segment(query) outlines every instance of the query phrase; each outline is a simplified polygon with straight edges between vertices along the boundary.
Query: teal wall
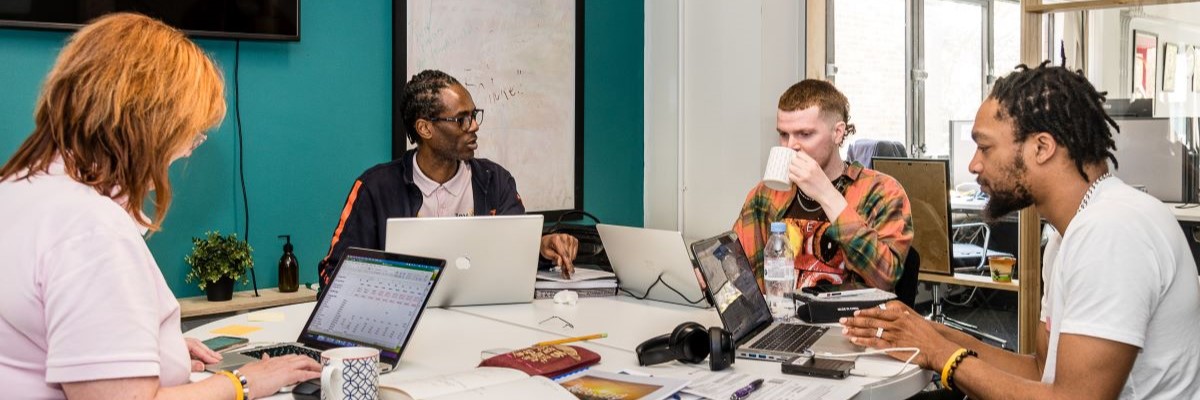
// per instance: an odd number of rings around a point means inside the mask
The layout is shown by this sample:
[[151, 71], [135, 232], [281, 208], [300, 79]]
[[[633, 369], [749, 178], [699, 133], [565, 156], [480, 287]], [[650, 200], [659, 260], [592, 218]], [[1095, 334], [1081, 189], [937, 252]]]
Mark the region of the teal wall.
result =
[[[303, 0], [301, 42], [242, 42], [240, 60], [241, 111], [245, 151], [245, 174], [250, 210], [250, 235], [260, 288], [277, 286], [276, 266], [282, 243], [275, 235], [291, 233], [301, 265], [301, 282], [315, 281], [317, 261], [323, 256], [350, 184], [365, 168], [390, 159], [391, 84], [390, 37], [391, 1], [377, 0], [354, 2], [352, 7], [330, 0]], [[641, 226], [643, 218], [643, 3], [630, 0], [586, 1], [585, 16], [585, 207], [606, 222]], [[200, 290], [183, 281], [188, 269], [182, 258], [191, 250], [190, 238], [211, 230], [240, 233], [244, 229], [241, 196], [238, 186], [233, 83], [234, 41], [196, 40], [220, 63], [226, 79], [229, 110], [225, 123], [191, 156], [171, 168], [175, 199], [162, 230], [147, 241], [172, 290], [180, 297], [200, 295]], [[68, 33], [0, 29], [0, 159], [7, 160], [32, 129], [32, 108], [42, 81]]]

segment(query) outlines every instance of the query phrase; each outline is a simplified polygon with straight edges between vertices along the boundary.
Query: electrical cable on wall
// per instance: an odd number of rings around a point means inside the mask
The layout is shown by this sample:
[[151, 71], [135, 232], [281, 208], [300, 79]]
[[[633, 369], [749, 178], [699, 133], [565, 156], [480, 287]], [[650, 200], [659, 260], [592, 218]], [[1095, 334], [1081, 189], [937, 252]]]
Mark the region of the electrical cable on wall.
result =
[[[235, 40], [234, 84], [235, 111], [237, 144], [239, 178], [242, 196], [244, 223], [244, 239], [248, 244], [250, 240], [249, 233], [250, 224], [248, 199], [245, 180], [244, 169], [244, 149], [240, 108], [240, 84], [239, 79], [240, 73], [240, 40]], [[259, 297], [256, 279], [256, 273], [252, 267], [250, 270], [255, 297]]]

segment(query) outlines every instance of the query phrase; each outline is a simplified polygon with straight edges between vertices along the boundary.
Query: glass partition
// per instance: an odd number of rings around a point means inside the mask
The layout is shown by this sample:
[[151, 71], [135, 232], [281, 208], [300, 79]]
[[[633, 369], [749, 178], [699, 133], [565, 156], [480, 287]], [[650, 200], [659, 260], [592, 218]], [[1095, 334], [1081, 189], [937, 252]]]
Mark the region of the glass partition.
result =
[[1078, 30], [1084, 38], [1085, 52], [1068, 60], [1068, 65], [1084, 65], [1087, 77], [1099, 89], [1108, 93], [1107, 110], [1120, 126], [1120, 132], [1116, 135], [1118, 168], [1114, 174], [1165, 202], [1174, 203], [1197, 202], [1196, 116], [1200, 116], [1200, 71], [1195, 52], [1200, 45], [1200, 3], [1191, 3], [1090, 10]]

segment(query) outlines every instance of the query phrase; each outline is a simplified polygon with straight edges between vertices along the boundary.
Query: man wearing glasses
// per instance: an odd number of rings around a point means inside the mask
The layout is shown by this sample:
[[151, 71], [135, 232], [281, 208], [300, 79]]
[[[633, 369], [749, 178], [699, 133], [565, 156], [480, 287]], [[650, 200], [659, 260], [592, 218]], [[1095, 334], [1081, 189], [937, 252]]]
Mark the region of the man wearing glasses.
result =
[[[513, 176], [501, 166], [487, 159], [475, 159], [478, 131], [485, 111], [477, 108], [470, 94], [456, 79], [441, 71], [425, 70], [414, 76], [405, 86], [403, 102], [399, 110], [403, 116], [408, 140], [418, 145], [398, 159], [372, 167], [359, 176], [352, 187], [333, 234], [330, 250], [319, 264], [318, 271], [323, 285], [327, 284], [334, 265], [348, 247], [383, 249], [387, 218], [472, 216], [477, 215], [517, 215], [526, 213]], [[577, 238], [564, 234], [550, 234], [542, 237], [540, 249], [541, 256], [562, 267], [563, 275], [570, 276], [578, 244]]]

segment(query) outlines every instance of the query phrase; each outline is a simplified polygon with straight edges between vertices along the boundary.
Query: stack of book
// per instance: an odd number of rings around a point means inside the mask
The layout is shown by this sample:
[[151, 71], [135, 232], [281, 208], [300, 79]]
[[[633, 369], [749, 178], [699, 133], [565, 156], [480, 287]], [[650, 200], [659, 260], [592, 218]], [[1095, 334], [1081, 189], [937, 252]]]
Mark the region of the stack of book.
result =
[[556, 270], [539, 271], [535, 285], [534, 299], [540, 299], [553, 298], [555, 294], [562, 290], [573, 290], [581, 297], [592, 297], [613, 296], [617, 294], [618, 282], [614, 273], [600, 270], [581, 268], [576, 268], [570, 279], [562, 278], [561, 273]]

